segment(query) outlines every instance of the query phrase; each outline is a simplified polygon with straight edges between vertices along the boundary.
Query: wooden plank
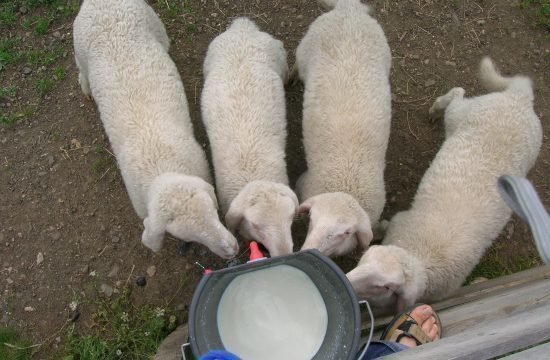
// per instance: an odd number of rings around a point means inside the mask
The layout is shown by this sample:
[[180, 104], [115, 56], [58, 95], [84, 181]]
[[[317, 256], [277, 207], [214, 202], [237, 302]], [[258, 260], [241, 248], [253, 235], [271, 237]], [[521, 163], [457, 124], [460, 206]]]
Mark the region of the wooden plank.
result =
[[[510, 275], [463, 287], [454, 293], [453, 297], [430, 305], [440, 314], [444, 313], [444, 310], [500, 294], [507, 293], [516, 289], [522, 288], [527, 284], [544, 279], [550, 279], [550, 266], [541, 266]], [[375, 313], [375, 332], [385, 328], [394, 315], [384, 316], [380, 316], [380, 313]], [[370, 325], [370, 319], [363, 313], [362, 330], [368, 330]]]
[[550, 340], [550, 304], [510, 316], [505, 318], [483, 323], [479, 326], [473, 325], [466, 331], [453, 336], [445, 337], [439, 341], [401, 352], [385, 357], [384, 360], [414, 360], [437, 359], [462, 360], [482, 360], [489, 359]]
[[545, 343], [529, 349], [501, 358], [501, 360], [548, 360], [550, 357], [550, 343]]
[[543, 279], [550, 279], [550, 266], [541, 266], [510, 275], [463, 287], [458, 290], [448, 298], [433, 305], [437, 309], [443, 309], [480, 299], [510, 288], [521, 286], [526, 283]]
[[441, 319], [446, 336], [450, 336], [468, 330], [471, 326], [517, 314], [543, 306], [550, 305], [550, 279], [544, 279], [536, 282], [525, 284], [521, 287], [511, 288], [504, 292], [472, 302], [438, 312]]

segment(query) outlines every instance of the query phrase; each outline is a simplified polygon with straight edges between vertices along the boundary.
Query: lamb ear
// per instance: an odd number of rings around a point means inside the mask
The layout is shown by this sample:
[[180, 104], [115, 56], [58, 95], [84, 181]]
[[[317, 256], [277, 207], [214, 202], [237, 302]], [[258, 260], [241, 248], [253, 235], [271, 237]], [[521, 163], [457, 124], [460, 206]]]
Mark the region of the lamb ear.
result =
[[298, 212], [299, 214], [304, 213], [309, 213], [313, 204], [310, 202], [306, 201], [299, 205], [298, 210]]
[[160, 251], [163, 245], [166, 224], [162, 223], [156, 218], [154, 216], [150, 216], [145, 218], [143, 223], [145, 228], [142, 234], [142, 243], [147, 247], [156, 253]]
[[244, 216], [244, 201], [240, 199], [242, 198], [240, 193], [231, 203], [228, 211], [225, 216], [225, 222], [227, 227], [230, 232], [235, 233], [239, 228]]
[[357, 229], [356, 234], [359, 244], [363, 249], [367, 249], [369, 245], [373, 238], [373, 234], [369, 217], [367, 215], [364, 220], [360, 223]]
[[216, 196], [214, 187], [210, 184], [204, 181], [203, 188], [208, 194], [213, 201], [216, 209], [217, 211], [219, 208], [217, 198]]

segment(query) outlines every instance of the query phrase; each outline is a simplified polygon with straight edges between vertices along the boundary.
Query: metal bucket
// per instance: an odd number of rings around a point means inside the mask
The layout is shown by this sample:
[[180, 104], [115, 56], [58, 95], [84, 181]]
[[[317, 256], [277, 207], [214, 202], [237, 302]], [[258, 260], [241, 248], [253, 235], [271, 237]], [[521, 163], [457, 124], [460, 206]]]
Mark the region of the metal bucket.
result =
[[313, 360], [355, 359], [359, 348], [360, 336], [360, 312], [357, 298], [350, 284], [345, 275], [335, 263], [316, 250], [308, 250], [286, 256], [270, 258], [212, 272], [203, 277], [194, 292], [189, 315], [189, 342], [193, 353], [197, 358], [211, 350], [225, 350], [218, 330], [217, 321], [218, 305], [223, 294], [230, 282], [238, 276], [246, 273], [280, 265], [289, 265], [305, 272], [317, 287], [324, 301], [327, 311], [328, 321], [326, 334], [321, 346]]

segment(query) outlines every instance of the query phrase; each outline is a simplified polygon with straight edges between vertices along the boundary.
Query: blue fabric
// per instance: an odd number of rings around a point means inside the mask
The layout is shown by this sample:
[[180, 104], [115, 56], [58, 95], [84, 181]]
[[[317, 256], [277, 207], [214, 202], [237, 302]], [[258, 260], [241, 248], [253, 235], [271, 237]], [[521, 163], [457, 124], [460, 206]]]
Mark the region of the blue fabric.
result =
[[199, 360], [241, 360], [240, 358], [233, 354], [229, 352], [221, 350], [213, 350], [201, 356]]
[[[379, 358], [388, 355], [390, 355], [403, 350], [408, 349], [408, 347], [399, 343], [394, 342], [380, 341], [372, 341], [369, 346], [366, 353], [363, 358], [358, 360], [371, 360]], [[363, 349], [361, 349], [360, 354]]]

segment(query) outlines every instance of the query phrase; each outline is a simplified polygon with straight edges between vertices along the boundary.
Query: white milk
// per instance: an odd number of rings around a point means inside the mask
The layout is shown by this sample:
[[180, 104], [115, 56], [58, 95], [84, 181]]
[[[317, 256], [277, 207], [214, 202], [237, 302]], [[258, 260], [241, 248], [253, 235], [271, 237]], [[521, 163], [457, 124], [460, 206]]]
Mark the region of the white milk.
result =
[[309, 360], [317, 353], [324, 339], [327, 328], [328, 318], [325, 304], [319, 291], [307, 274], [297, 268], [286, 265], [279, 265], [274, 267], [255, 271], [236, 277], [228, 286], [221, 297], [217, 315], [218, 328], [224, 347], [244, 360], [278, 360], [282, 359]]

